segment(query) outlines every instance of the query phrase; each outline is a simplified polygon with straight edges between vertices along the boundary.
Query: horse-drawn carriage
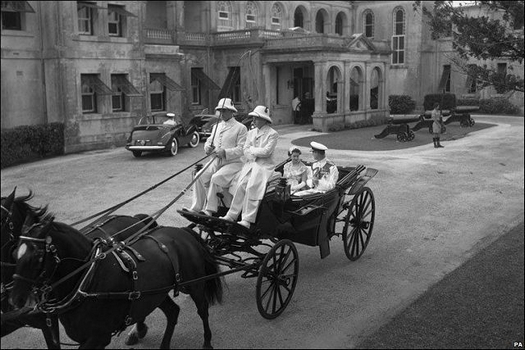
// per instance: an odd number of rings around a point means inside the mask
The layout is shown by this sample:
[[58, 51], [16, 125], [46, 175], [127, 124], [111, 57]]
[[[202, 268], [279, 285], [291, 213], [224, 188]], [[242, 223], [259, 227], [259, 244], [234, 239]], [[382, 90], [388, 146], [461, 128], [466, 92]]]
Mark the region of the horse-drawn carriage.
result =
[[[17, 209], [14, 195], [2, 199], [2, 265], [14, 266], [11, 256], [16, 255], [16, 274], [2, 274], [2, 285], [6, 276], [9, 280], [11, 297], [17, 307], [23, 307], [32, 294], [38, 302], [33, 319], [46, 320], [40, 329], [51, 331], [51, 316], [59, 316], [69, 336], [84, 347], [103, 347], [110, 343], [113, 334], [134, 323], [138, 325], [144, 336], [145, 318], [158, 306], [168, 319], [162, 345], [168, 347], [177, 320], [179, 308], [167, 294], [171, 291], [191, 294], [204, 325], [204, 347], [211, 347], [211, 333], [208, 322], [208, 307], [222, 297], [221, 276], [242, 271], [244, 278], [256, 277], [256, 303], [261, 316], [270, 319], [279, 316], [290, 302], [298, 280], [299, 259], [295, 243], [319, 247], [322, 259], [330, 253], [329, 240], [335, 236], [341, 236], [346, 256], [351, 260], [357, 260], [367, 247], [373, 230], [375, 215], [375, 201], [372, 191], [365, 185], [378, 171], [361, 165], [354, 167], [339, 167], [339, 179], [335, 188], [325, 193], [315, 193], [299, 197], [291, 194], [285, 180], [280, 177], [284, 163], [275, 169], [277, 177], [267, 183], [267, 191], [260, 205], [256, 222], [249, 230], [236, 223], [209, 216], [186, 211], [178, 212], [193, 223], [184, 228], [157, 226], [155, 219], [180, 197], [175, 199], [151, 218], [142, 216], [118, 218], [108, 216], [109, 210], [103, 211], [105, 219], [87, 226], [80, 231], [62, 223], [57, 223], [47, 219], [45, 209], [35, 212], [34, 208]], [[97, 238], [86, 237], [84, 232], [95, 232]], [[219, 215], [228, 209], [224, 206], [219, 211]], [[22, 229], [23, 216], [28, 216]], [[229, 268], [221, 271], [219, 265]], [[57, 345], [55, 328], [54, 340]], [[96, 310], [106, 310], [102, 314]]]

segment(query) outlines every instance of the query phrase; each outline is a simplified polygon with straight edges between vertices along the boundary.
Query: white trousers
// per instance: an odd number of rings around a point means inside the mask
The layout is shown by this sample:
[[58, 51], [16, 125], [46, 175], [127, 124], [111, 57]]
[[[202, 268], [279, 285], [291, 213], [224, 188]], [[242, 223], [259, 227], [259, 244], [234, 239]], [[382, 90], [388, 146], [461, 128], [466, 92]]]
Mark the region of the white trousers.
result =
[[255, 223], [259, 205], [262, 200], [250, 200], [246, 195], [246, 190], [247, 184], [250, 176], [249, 174], [240, 180], [238, 184], [229, 210], [226, 215], [236, 220], [241, 212], [242, 210], [242, 216], [241, 220], [247, 221], [251, 223]]

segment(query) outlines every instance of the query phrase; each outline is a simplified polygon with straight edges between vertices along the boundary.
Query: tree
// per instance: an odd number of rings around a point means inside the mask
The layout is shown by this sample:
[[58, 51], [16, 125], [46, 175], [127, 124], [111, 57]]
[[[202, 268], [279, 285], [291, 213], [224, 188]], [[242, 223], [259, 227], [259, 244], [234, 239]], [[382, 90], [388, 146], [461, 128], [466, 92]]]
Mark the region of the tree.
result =
[[[453, 1], [434, 1], [431, 10], [420, 1], [414, 1], [414, 11], [421, 11], [427, 19], [432, 32], [432, 39], [451, 36], [453, 48], [459, 57], [450, 58], [458, 69], [477, 81], [480, 88], [493, 85], [498, 93], [509, 91], [524, 91], [524, 79], [506, 71], [499, 71], [493, 67], [469, 65], [468, 59], [487, 60], [502, 59], [521, 64], [523, 63], [524, 53], [523, 29], [524, 25], [524, 0], [519, 1], [473, 1], [487, 15], [480, 15], [479, 11], [475, 16], [470, 16], [463, 6], [455, 6]], [[508, 71], [512, 71], [511, 65]]]

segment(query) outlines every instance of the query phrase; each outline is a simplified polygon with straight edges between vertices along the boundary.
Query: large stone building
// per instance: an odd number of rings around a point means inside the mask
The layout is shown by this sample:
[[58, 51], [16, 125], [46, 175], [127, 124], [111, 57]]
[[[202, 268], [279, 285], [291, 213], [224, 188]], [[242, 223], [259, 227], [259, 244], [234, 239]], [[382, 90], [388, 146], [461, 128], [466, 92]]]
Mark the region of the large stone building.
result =
[[[188, 118], [206, 108], [212, 111], [220, 97], [231, 97], [240, 111], [245, 112], [259, 104], [269, 106], [275, 124], [295, 123], [290, 104], [295, 95], [302, 98], [306, 109], [310, 106], [311, 121], [316, 129], [326, 131], [332, 125], [388, 116], [388, 95], [410, 95], [422, 106], [424, 95], [445, 89], [460, 96], [470, 93], [479, 94], [465, 76], [451, 69], [446, 53], [451, 51], [450, 39], [433, 40], [421, 14], [413, 11], [411, 1], [71, 1], [2, 1], [1, 84], [1, 129], [22, 125], [61, 121], [66, 125], [65, 153], [123, 145], [132, 127], [142, 115], [160, 111], [171, 111]], [[484, 97], [492, 93], [485, 90]]]

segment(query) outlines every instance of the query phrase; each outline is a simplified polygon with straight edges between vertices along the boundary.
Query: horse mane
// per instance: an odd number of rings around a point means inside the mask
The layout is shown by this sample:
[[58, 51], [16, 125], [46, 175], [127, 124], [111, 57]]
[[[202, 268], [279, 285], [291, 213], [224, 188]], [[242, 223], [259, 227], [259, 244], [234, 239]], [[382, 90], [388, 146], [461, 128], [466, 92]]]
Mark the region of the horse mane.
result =
[[[30, 212], [35, 216], [35, 222], [41, 222], [47, 217], [52, 215], [48, 210], [48, 205], [37, 207], [31, 205], [27, 202], [33, 198], [34, 194], [32, 190], [29, 190], [29, 194], [22, 196], [16, 197], [13, 202], [15, 204], [20, 207], [21, 212], [26, 214]], [[2, 199], [6, 199], [3, 196]]]

